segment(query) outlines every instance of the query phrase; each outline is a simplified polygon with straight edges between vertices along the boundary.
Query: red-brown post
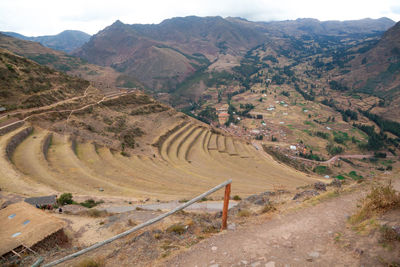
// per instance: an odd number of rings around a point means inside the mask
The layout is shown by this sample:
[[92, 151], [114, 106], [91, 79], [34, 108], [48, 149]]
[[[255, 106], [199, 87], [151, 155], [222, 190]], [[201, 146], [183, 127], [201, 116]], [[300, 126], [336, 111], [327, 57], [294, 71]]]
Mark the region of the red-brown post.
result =
[[230, 194], [231, 188], [231, 184], [227, 184], [225, 188], [224, 203], [222, 217], [222, 225], [221, 229], [223, 230], [227, 228], [227, 219], [229, 203]]

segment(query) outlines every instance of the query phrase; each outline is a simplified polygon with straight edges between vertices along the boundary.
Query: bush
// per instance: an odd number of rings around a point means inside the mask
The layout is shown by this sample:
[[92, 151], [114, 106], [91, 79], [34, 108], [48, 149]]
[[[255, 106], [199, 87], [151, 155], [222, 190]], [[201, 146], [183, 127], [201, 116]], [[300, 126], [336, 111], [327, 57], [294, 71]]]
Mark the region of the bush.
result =
[[317, 166], [312, 170], [316, 173], [320, 175], [322, 175], [326, 174], [330, 172], [329, 168], [326, 166]]
[[80, 203], [80, 205], [81, 205], [87, 208], [92, 208], [100, 204], [104, 203], [105, 202], [101, 200], [97, 202], [96, 201], [92, 199], [87, 199], [89, 200], [85, 200], [85, 201]]
[[271, 211], [275, 211], [277, 209], [270, 203], [269, 203], [265, 205], [261, 211], [261, 213], [266, 213]]
[[169, 233], [174, 233], [180, 235], [184, 233], [185, 231], [185, 226], [181, 224], [174, 224], [169, 227], [168, 227], [166, 231]]
[[342, 153], [344, 149], [340, 146], [335, 146], [331, 144], [328, 144], [326, 148], [329, 154], [332, 155], [336, 155]]
[[239, 217], [249, 217], [251, 214], [249, 210], [243, 210], [245, 209], [241, 210], [237, 213], [238, 218]]
[[104, 260], [100, 259], [95, 259], [87, 258], [79, 262], [76, 266], [77, 267], [101, 267], [105, 265]]
[[388, 211], [400, 207], [400, 194], [393, 189], [393, 188], [390, 182], [389, 185], [385, 186], [374, 187], [364, 200], [361, 209], [349, 219], [351, 223], [358, 223], [370, 218], [376, 215], [382, 214]]
[[237, 195], [236, 194], [233, 198], [233, 200], [238, 201], [242, 200], [241, 199], [241, 197]]
[[71, 193], [64, 193], [57, 199], [57, 203], [60, 205], [64, 205], [73, 204], [73, 198]]

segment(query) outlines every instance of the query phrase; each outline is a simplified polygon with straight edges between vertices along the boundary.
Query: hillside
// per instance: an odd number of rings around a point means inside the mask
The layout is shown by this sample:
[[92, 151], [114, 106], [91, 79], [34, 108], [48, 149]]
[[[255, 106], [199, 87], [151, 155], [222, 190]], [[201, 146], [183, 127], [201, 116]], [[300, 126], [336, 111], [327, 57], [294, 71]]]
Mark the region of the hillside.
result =
[[103, 67], [96, 65], [90, 64], [81, 59], [44, 46], [39, 43], [11, 37], [0, 33], [0, 47], [21, 56], [25, 57], [38, 63], [56, 70], [64, 72], [68, 74], [80, 77], [95, 83], [97, 87], [106, 91], [113, 90], [112, 88], [116, 86], [129, 87], [136, 87], [140, 88], [142, 85], [133, 78], [122, 75], [110, 67]]
[[359, 55], [349, 63], [351, 66], [349, 72], [334, 79], [346, 85], [354, 91], [365, 93], [377, 96], [381, 98], [385, 101], [383, 107], [377, 107], [374, 111], [388, 118], [398, 120], [400, 113], [400, 38], [400, 23], [398, 23], [385, 33], [377, 44], [368, 51]]
[[0, 49], [0, 105], [4, 107], [8, 110], [29, 108], [45, 106], [83, 93], [89, 85], [87, 81], [69, 76], [33, 62], [25, 58], [13, 54], [4, 49]]
[[70, 30], [66, 30], [56, 35], [40, 36], [34, 37], [30, 37], [22, 35], [17, 33], [11, 32], [1, 32], [4, 34], [13, 37], [29, 41], [37, 42], [49, 48], [62, 51], [66, 53], [70, 53], [76, 49], [80, 47], [89, 40], [91, 36], [81, 31]]
[[[167, 106], [136, 90], [126, 91], [116, 91], [105, 94], [84, 80], [68, 76], [6, 51], [2, 51], [1, 56], [2, 67], [0, 83], [2, 90], [2, 104], [17, 109], [5, 113], [0, 118], [3, 126], [18, 121], [25, 122], [24, 126], [11, 131], [0, 138], [0, 147], [4, 152], [1, 162], [0, 188], [5, 191], [29, 195], [58, 192], [71, 192], [78, 195], [121, 196], [143, 199], [149, 198], [169, 200], [193, 195], [227, 179], [233, 179], [238, 186], [234, 190], [235, 194], [247, 195], [273, 187], [294, 188], [311, 183], [317, 179], [276, 162], [256, 147], [240, 139], [218, 131]], [[42, 186], [36, 186], [34, 191], [26, 190], [38, 181]]]
[[248, 27], [232, 23], [219, 17], [208, 17], [204, 18], [195, 17], [173, 18], [156, 25], [127, 25], [118, 21], [97, 34], [74, 54], [92, 63], [111, 67], [127, 75], [136, 77], [153, 91], [173, 91], [184, 79], [198, 71], [208, 67], [209, 63], [214, 61], [221, 55], [227, 54], [240, 55], [250, 48], [260, 43], [263, 38], [263, 34]]
[[205, 86], [200, 81], [216, 72], [226, 71], [231, 72], [232, 68], [239, 65], [241, 60], [250, 50], [261, 45], [278, 47], [285, 43], [278, 53], [283, 52], [287, 53], [293, 50], [293, 38], [325, 39], [324, 42], [336, 42], [342, 40], [365, 38], [378, 35], [394, 24], [392, 21], [384, 18], [377, 20], [366, 19], [358, 21], [336, 22], [322, 22], [311, 19], [301, 19], [293, 21], [273, 22], [266, 23], [258, 22], [253, 22], [238, 18], [204, 17], [192, 17], [188, 17], [168, 19], [159, 24], [147, 25], [128, 25], [118, 21], [93, 36], [90, 41], [77, 50], [74, 54], [92, 63], [104, 66], [109, 66], [129, 77], [133, 77], [144, 83], [150, 92], [166, 92], [171, 93], [166, 100], [176, 105], [196, 99], [204, 92]]

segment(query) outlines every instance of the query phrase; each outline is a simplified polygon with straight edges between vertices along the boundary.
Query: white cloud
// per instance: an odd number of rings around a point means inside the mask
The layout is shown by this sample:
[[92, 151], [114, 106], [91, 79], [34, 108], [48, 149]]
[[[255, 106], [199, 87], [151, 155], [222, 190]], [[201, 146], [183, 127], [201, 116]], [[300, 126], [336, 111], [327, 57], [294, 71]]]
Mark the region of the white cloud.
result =
[[158, 23], [167, 18], [192, 15], [203, 16], [235, 16], [257, 21], [282, 20], [310, 17], [322, 20], [338, 20], [359, 19], [368, 17], [375, 18], [386, 16], [396, 21], [400, 20], [400, 8], [397, 0], [355, 0], [351, 1], [347, 0], [326, 1], [316, 0], [278, 0], [168, 0], [134, 0], [130, 1], [118, 0], [109, 1], [101, 0], [73, 0], [65, 1], [43, 0], [0, 0], [0, 31], [15, 31], [27, 35], [35, 35], [56, 34], [66, 29], [77, 29], [93, 34], [119, 19], [125, 23]]

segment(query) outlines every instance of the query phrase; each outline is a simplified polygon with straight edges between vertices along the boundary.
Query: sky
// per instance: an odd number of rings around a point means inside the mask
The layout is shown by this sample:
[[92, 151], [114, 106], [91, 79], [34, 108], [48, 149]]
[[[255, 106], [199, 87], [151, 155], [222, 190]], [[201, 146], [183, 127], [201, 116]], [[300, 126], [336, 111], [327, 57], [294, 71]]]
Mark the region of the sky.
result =
[[90, 34], [94, 34], [108, 26], [118, 19], [127, 24], [144, 23], [148, 24], [159, 23], [165, 19], [192, 15], [203, 16], [241, 17], [253, 21], [287, 20], [301, 18], [315, 18], [321, 20], [352, 20], [356, 19], [388, 17], [395, 21], [400, 21], [400, 0], [257, 0], [116, 0], [4, 0], [0, 0], [0, 31], [12, 31], [29, 36], [52, 35], [57, 34], [64, 30], [80, 30]]

